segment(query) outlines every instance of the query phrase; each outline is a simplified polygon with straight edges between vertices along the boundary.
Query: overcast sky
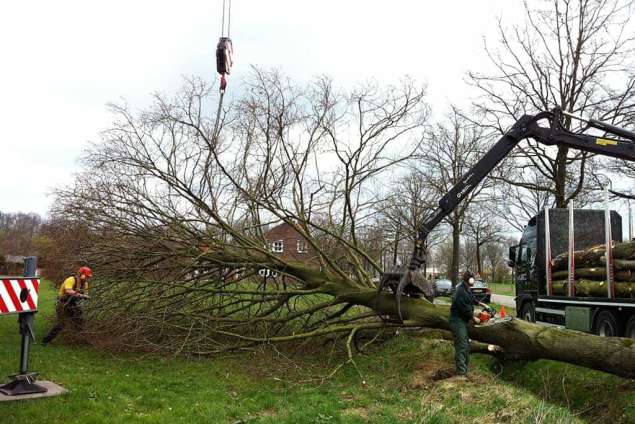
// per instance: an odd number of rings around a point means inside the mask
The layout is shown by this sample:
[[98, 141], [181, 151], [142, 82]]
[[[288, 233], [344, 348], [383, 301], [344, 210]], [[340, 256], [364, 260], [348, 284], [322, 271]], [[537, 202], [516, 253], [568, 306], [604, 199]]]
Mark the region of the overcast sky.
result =
[[[31, 1], [5, 2], [0, 10], [0, 37], [2, 41], [2, 64], [0, 68], [0, 114], [2, 126], [0, 140], [3, 176], [0, 180], [0, 212], [28, 211], [45, 214], [53, 198], [47, 195], [56, 186], [69, 183], [78, 167], [77, 161], [88, 141], [98, 139], [98, 132], [112, 121], [104, 105], [125, 99], [130, 105], [141, 108], [149, 104], [149, 94], [156, 91], [173, 92], [180, 86], [184, 75], [216, 78], [214, 52], [221, 25], [221, 0], [159, 1], [134, 0], [88, 1]], [[344, 86], [371, 78], [390, 83], [407, 74], [429, 84], [430, 100], [438, 111], [444, 109], [449, 101], [462, 102], [465, 97], [464, 75], [466, 70], [487, 66], [482, 54], [483, 35], [494, 35], [497, 16], [504, 16], [509, 24], [520, 16], [522, 3], [518, 0], [454, 1], [279, 1], [233, 0], [231, 30], [237, 61], [229, 88], [248, 72], [250, 64], [278, 68], [296, 78], [308, 79], [317, 74], [329, 74]]]
[[[157, 91], [172, 93], [181, 86], [183, 76], [193, 75], [216, 80], [214, 51], [221, 29], [222, 0], [151, 1], [147, 0], [75, 1], [26, 1], [4, 2], [0, 10], [1, 63], [0, 68], [1, 117], [0, 152], [2, 175], [0, 179], [0, 212], [35, 212], [45, 215], [52, 201], [50, 193], [54, 187], [70, 183], [87, 142], [98, 140], [98, 133], [112, 122], [105, 104], [124, 100], [133, 107], [144, 108], [150, 103], [150, 94]], [[428, 84], [429, 100], [437, 114], [445, 113], [449, 103], [468, 104], [471, 93], [464, 81], [466, 70], [487, 70], [489, 63], [483, 52], [484, 37], [493, 44], [497, 39], [496, 28], [499, 17], [509, 27], [524, 18], [522, 0], [370, 1], [232, 0], [231, 33], [236, 53], [236, 64], [229, 84], [229, 95], [252, 65], [278, 68], [295, 78], [304, 80], [326, 73], [345, 86], [370, 79], [389, 84], [406, 74]]]

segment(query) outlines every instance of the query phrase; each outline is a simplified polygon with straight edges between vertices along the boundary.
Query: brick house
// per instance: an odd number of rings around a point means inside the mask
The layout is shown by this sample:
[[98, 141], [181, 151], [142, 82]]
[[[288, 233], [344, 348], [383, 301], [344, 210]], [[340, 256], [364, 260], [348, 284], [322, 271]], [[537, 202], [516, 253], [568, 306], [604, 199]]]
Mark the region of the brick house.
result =
[[[269, 249], [275, 254], [285, 260], [301, 262], [313, 268], [320, 269], [320, 263], [316, 252], [306, 239], [291, 226], [287, 223], [282, 223], [263, 233]], [[263, 276], [276, 276], [267, 270], [262, 269], [259, 273]]]

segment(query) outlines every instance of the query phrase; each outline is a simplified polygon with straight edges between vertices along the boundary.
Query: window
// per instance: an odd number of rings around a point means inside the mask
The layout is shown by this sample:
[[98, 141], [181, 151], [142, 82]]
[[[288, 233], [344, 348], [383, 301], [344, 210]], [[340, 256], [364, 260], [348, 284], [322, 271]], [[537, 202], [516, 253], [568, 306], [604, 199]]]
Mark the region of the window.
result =
[[272, 252], [279, 253], [283, 252], [284, 250], [284, 242], [283, 240], [279, 240], [271, 243], [271, 248]]
[[274, 278], [278, 276], [278, 275], [277, 271], [273, 271], [269, 269], [263, 268], [258, 271], [258, 274], [262, 277], [272, 277]]
[[308, 251], [308, 244], [306, 241], [298, 240], [297, 243], [297, 252], [300, 253], [307, 253]]

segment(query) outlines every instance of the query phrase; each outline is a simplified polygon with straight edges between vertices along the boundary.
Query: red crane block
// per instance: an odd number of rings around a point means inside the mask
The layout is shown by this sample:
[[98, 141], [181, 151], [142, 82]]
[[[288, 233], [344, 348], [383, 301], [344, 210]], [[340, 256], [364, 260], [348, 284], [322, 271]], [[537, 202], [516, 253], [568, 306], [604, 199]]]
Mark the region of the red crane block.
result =
[[5, 314], [23, 313], [28, 312], [33, 312], [37, 310], [37, 306], [40, 282], [39, 278], [5, 278], [0, 281], [0, 315]]

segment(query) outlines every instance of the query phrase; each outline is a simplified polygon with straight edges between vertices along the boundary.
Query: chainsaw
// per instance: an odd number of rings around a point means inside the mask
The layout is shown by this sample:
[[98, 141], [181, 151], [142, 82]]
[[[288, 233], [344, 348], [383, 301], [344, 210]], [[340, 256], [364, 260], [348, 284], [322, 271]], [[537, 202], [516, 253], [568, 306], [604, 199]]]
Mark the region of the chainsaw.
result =
[[490, 319], [494, 319], [496, 315], [497, 311], [495, 308], [490, 306], [489, 308], [483, 308], [479, 314], [477, 316], [480, 325], [482, 325], [487, 324]]
[[491, 325], [509, 321], [511, 321], [512, 317], [505, 314], [503, 309], [502, 313], [498, 317], [497, 315], [498, 311], [492, 306], [486, 308], [484, 307], [481, 311], [476, 317], [479, 321], [477, 325], [481, 326], [486, 325]]

